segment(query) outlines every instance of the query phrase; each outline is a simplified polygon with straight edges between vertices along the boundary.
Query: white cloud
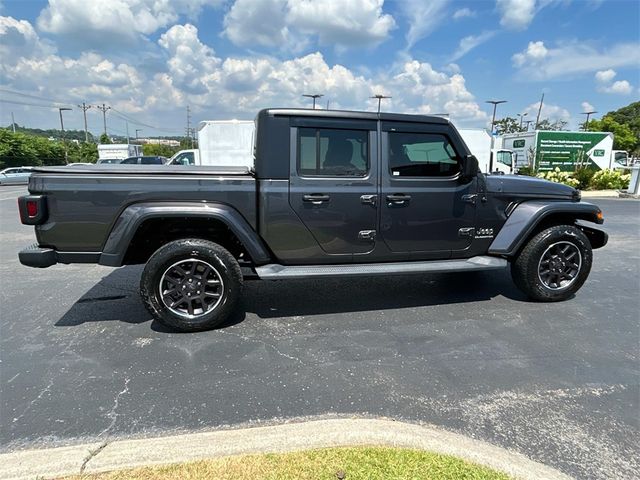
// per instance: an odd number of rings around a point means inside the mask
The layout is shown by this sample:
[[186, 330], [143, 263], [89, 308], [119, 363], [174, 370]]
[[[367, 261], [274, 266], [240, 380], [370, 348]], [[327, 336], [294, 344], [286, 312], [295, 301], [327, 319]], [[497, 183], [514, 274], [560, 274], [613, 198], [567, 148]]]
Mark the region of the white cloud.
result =
[[256, 45], [279, 48], [283, 50], [301, 51], [309, 44], [309, 37], [316, 37], [321, 45], [334, 45], [340, 47], [365, 46], [374, 46], [388, 38], [390, 32], [396, 25], [392, 16], [382, 12], [383, 0], [354, 0], [350, 1], [318, 0], [311, 2], [304, 0], [236, 0], [224, 19], [225, 34], [234, 44], [243, 46]]
[[609, 69], [607, 70], [599, 71], [595, 73], [595, 78], [597, 82], [603, 84], [607, 84], [611, 82], [613, 80], [617, 73], [613, 69]]
[[429, 35], [439, 27], [443, 25], [449, 0], [432, 0], [428, 1], [420, 0], [404, 0], [398, 4], [404, 16], [409, 24], [409, 29], [406, 35], [407, 48], [411, 48], [419, 41]]
[[[329, 64], [320, 52], [282, 60], [271, 57], [241, 56], [222, 57], [202, 41], [195, 25], [173, 25], [158, 38], [158, 48], [164, 55], [164, 61], [154, 65], [154, 69], [144, 69], [132, 63], [120, 62], [96, 53], [85, 53], [72, 57], [37, 48], [39, 40], [36, 35], [32, 54], [23, 53], [11, 64], [0, 63], [0, 73], [6, 88], [29, 92], [67, 103], [106, 103], [145, 122], [165, 128], [183, 129], [184, 108], [190, 104], [196, 119], [253, 118], [260, 108], [279, 106], [308, 106], [308, 100], [301, 97], [301, 93], [316, 92], [324, 94], [323, 101], [330, 100], [332, 108], [365, 109], [375, 110], [376, 104], [368, 98], [380, 92], [394, 97], [383, 104], [386, 110], [413, 113], [447, 113], [461, 125], [485, 125], [487, 116], [468, 89], [458, 66], [452, 63], [446, 70], [437, 70], [428, 63], [411, 59], [378, 73], [364, 72], [359, 74], [341, 64]], [[116, 112], [110, 111], [109, 128], [124, 130], [124, 120], [118, 119]], [[81, 128], [81, 116], [75, 111], [69, 114], [70, 128]], [[101, 121], [95, 110], [90, 110], [89, 123], [93, 122]], [[22, 26], [26, 33], [32, 31], [28, 23]], [[46, 110], [49, 125], [53, 114]], [[145, 134], [157, 133], [145, 128]]]
[[600, 91], [606, 93], [625, 95], [629, 95], [634, 90], [630, 83], [626, 80], [619, 80], [621, 81], [616, 81], [609, 85], [597, 88]]
[[512, 59], [515, 66], [520, 67], [530, 62], [534, 63], [538, 62], [546, 57], [548, 53], [547, 49], [542, 41], [537, 41], [535, 42], [529, 42], [527, 49], [525, 51], [513, 55]]
[[522, 30], [528, 27], [535, 15], [536, 4], [536, 0], [497, 0], [496, 5], [501, 15], [500, 24], [506, 28], [516, 30]]
[[584, 113], [590, 112], [594, 111], [594, 106], [589, 103], [590, 102], [584, 101], [581, 104], [583, 114]]
[[640, 67], [640, 44], [634, 43], [619, 43], [604, 49], [598, 49], [588, 44], [575, 42], [560, 45], [554, 48], [546, 48], [542, 42], [530, 42], [526, 50], [512, 56], [513, 65], [519, 69], [519, 74], [524, 78], [530, 80], [545, 80], [572, 76], [609, 69], [623, 67]]
[[464, 18], [469, 18], [474, 17], [476, 16], [476, 12], [466, 7], [459, 9], [454, 12], [453, 17], [454, 20], [458, 20]]
[[[568, 110], [560, 106], [547, 103], [543, 103], [541, 111], [540, 120], [547, 119], [552, 122], [561, 121], [571, 122], [571, 116]], [[539, 101], [528, 106], [523, 113], [527, 113], [529, 118], [535, 121], [540, 104]]]
[[22, 56], [35, 54], [39, 55], [52, 52], [55, 50], [52, 46], [42, 41], [31, 24], [25, 20], [18, 20], [11, 17], [0, 16], [0, 55], [2, 58], [2, 63], [11, 63]]
[[45, 32], [70, 37], [83, 48], [90, 46], [98, 46], [105, 48], [109, 43], [119, 45], [135, 43], [141, 34], [148, 35], [175, 22], [183, 15], [196, 16], [205, 5], [219, 6], [223, 0], [49, 0], [49, 4], [40, 14], [37, 20], [38, 27]]
[[452, 56], [450, 60], [452, 61], [456, 61], [461, 58], [465, 55], [470, 51], [494, 37], [497, 32], [493, 31], [486, 31], [477, 36], [472, 35], [462, 38], [459, 43], [458, 47]]
[[531, 23], [537, 14], [544, 8], [553, 4], [568, 4], [570, 0], [496, 0], [496, 6], [500, 16], [500, 24], [507, 29], [516, 30], [525, 30]]

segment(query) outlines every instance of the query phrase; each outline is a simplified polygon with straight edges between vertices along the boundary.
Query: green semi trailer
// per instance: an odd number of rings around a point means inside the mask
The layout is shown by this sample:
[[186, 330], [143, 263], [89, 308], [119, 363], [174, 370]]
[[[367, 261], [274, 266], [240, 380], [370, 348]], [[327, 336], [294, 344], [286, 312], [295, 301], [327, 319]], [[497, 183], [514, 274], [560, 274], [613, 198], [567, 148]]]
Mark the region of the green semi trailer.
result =
[[524, 167], [533, 167], [538, 171], [544, 172], [558, 168], [562, 171], [574, 171], [578, 168], [589, 166], [598, 169], [606, 169], [627, 166], [628, 156], [627, 151], [613, 150], [613, 134], [608, 132], [542, 131], [537, 131], [508, 134], [501, 137], [498, 141], [499, 147], [514, 151], [516, 169]]

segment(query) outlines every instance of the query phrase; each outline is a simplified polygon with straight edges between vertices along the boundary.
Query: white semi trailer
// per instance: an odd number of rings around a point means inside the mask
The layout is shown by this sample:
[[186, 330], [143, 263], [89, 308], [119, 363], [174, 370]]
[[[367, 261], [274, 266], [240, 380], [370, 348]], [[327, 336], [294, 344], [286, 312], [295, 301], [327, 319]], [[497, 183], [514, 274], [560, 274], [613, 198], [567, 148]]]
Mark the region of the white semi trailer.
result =
[[560, 131], [539, 131], [505, 134], [499, 140], [500, 147], [514, 150], [516, 169], [523, 167], [532, 167], [539, 171], [549, 171], [558, 168], [563, 171], [573, 171], [577, 168], [589, 166], [599, 169], [609, 169], [627, 165], [628, 161], [627, 151], [613, 150], [614, 137], [612, 133], [606, 132]]
[[169, 159], [168, 165], [204, 165], [227, 166], [241, 166], [252, 168], [254, 162], [253, 158], [254, 124], [252, 120], [218, 120], [200, 122], [198, 129], [198, 149], [181, 150]]
[[507, 149], [499, 148], [494, 147], [492, 153], [491, 136], [485, 129], [457, 129], [471, 152], [477, 159], [482, 172], [487, 173], [497, 172], [508, 174], [515, 172], [515, 165], [512, 151]]

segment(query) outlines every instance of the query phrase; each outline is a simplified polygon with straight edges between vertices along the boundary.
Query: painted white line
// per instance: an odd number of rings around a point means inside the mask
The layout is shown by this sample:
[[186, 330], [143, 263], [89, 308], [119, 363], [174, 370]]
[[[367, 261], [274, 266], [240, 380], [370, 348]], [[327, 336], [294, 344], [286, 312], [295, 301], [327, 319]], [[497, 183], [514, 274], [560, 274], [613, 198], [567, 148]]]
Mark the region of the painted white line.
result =
[[167, 464], [233, 455], [270, 452], [284, 452], [336, 446], [371, 445], [413, 448], [451, 455], [504, 472], [516, 478], [536, 480], [549, 479], [570, 479], [567, 475], [512, 451], [431, 426], [424, 426], [383, 419], [326, 419], [269, 426], [195, 433], [153, 438], [125, 440], [48, 449], [21, 451], [0, 455], [1, 472], [0, 479], [7, 480], [27, 479], [78, 474], [85, 461], [84, 473], [95, 473], [142, 466]]

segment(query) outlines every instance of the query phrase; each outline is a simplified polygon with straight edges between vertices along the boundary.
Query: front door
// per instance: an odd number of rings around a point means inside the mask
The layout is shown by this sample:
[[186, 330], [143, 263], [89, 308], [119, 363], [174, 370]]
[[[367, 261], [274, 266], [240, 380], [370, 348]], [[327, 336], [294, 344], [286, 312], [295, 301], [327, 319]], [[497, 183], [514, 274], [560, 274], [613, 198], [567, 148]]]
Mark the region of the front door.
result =
[[476, 212], [475, 204], [476, 180], [463, 182], [460, 178], [464, 148], [456, 138], [450, 138], [448, 125], [424, 124], [417, 125], [382, 122], [382, 147], [381, 236], [388, 248], [395, 253], [408, 253], [412, 259], [445, 259], [468, 248], [473, 241]]
[[378, 200], [377, 181], [376, 122], [369, 122], [340, 120], [336, 126], [330, 119], [302, 119], [292, 130], [292, 146], [289, 202], [291, 207], [313, 236], [327, 256], [336, 256], [336, 262], [350, 261], [349, 256], [368, 253], [375, 247]]

